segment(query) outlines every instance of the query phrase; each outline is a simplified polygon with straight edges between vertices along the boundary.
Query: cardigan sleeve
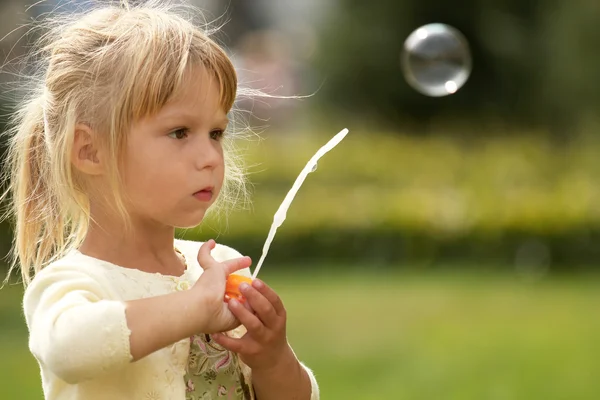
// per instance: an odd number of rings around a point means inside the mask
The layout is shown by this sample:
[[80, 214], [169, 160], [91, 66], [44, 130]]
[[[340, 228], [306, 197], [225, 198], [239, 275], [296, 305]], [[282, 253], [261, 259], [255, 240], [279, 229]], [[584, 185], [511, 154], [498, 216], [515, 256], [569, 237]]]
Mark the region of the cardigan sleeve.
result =
[[110, 300], [107, 287], [85, 270], [85, 266], [57, 266], [51, 265], [39, 273], [26, 289], [23, 304], [26, 321], [29, 331], [29, 347], [36, 359], [60, 379], [67, 383], [74, 384], [94, 377], [106, 371], [113, 370], [131, 362], [129, 337], [131, 333], [127, 325], [124, 302]]

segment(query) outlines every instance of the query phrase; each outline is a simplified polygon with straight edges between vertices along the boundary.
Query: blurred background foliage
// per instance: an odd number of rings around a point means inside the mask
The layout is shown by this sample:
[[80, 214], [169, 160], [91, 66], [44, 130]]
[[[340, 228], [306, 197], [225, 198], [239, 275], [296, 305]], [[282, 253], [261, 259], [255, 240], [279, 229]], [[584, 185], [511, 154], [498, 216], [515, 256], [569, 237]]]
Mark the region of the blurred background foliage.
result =
[[[269, 256], [271, 263], [278, 264], [287, 261], [327, 259], [360, 264], [370, 261], [394, 264], [434, 264], [447, 261], [494, 262], [504, 266], [530, 263], [545, 270], [552, 266], [564, 270], [593, 266], [599, 251], [595, 243], [600, 225], [597, 144], [594, 138], [571, 142], [567, 147], [553, 145], [535, 135], [522, 135], [517, 138], [496, 137], [492, 139], [472, 138], [458, 140], [442, 135], [419, 137], [394, 133], [366, 133], [359, 131], [350, 133], [340, 145], [320, 161], [318, 170], [309, 176], [291, 206], [286, 222], [279, 229]], [[314, 135], [271, 137], [248, 148], [249, 163], [256, 162], [257, 175], [251, 175], [254, 186], [253, 203], [248, 211], [232, 213], [226, 226], [220, 218], [211, 218], [198, 230], [186, 232], [184, 236], [202, 238], [219, 234], [253, 254], [260, 253], [274, 214], [302, 166], [320, 145]]]

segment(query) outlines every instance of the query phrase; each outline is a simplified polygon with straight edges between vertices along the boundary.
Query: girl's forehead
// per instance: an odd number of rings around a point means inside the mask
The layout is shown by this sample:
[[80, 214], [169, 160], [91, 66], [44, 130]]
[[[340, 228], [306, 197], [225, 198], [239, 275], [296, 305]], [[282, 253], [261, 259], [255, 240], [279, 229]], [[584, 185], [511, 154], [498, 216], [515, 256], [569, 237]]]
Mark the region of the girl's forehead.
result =
[[213, 112], [222, 108], [220, 100], [221, 94], [215, 79], [208, 77], [197, 76], [192, 79], [190, 79], [174, 92], [170, 100], [165, 105], [161, 111], [166, 114], [179, 113], [185, 113], [187, 110], [195, 112], [202, 110], [209, 112]]

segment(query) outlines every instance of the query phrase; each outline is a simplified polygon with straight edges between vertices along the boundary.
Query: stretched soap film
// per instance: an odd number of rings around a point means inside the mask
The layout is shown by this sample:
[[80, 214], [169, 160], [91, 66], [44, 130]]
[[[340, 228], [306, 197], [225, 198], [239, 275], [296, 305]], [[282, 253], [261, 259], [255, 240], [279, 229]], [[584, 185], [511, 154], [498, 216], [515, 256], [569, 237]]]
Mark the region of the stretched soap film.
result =
[[265, 243], [263, 247], [263, 252], [252, 275], [252, 279], [256, 278], [267, 255], [271, 244], [275, 236], [278, 227], [282, 225], [286, 218], [288, 209], [296, 195], [309, 173], [317, 171], [317, 163], [320, 158], [340, 143], [348, 133], [348, 129], [343, 129], [331, 139], [314, 154], [300, 173], [289, 192], [287, 194], [274, 216], [272, 224]]

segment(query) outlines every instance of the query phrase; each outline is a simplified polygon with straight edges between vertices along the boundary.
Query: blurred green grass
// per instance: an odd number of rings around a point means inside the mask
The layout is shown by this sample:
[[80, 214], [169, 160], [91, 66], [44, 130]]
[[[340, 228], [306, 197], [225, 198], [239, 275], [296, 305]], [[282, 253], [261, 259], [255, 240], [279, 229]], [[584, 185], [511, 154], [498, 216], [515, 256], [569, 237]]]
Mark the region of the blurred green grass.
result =
[[[328, 266], [323, 266], [318, 273], [304, 274], [297, 272], [284, 274], [266, 269], [261, 274], [282, 296], [289, 314], [288, 335], [299, 357], [313, 368], [319, 380], [323, 399], [442, 399], [446, 400], [555, 399], [600, 399], [600, 382], [596, 379], [600, 366], [600, 320], [597, 316], [600, 305], [599, 277], [548, 277], [538, 282], [526, 282], [508, 274], [485, 275], [455, 271], [432, 271], [422, 274], [355, 272], [332, 275]], [[39, 373], [35, 361], [27, 351], [27, 338], [20, 311], [21, 290], [17, 287], [5, 287], [0, 293], [0, 399], [41, 399]]]

